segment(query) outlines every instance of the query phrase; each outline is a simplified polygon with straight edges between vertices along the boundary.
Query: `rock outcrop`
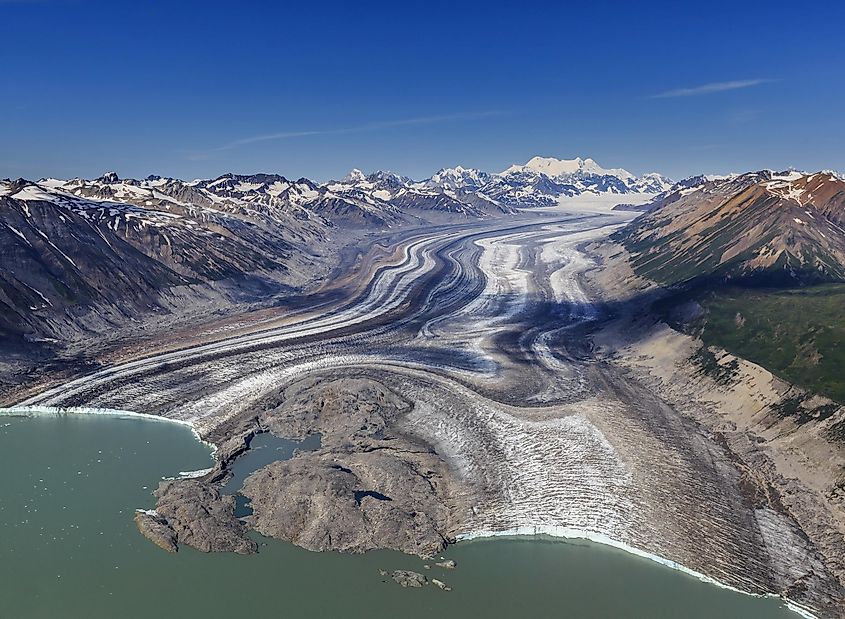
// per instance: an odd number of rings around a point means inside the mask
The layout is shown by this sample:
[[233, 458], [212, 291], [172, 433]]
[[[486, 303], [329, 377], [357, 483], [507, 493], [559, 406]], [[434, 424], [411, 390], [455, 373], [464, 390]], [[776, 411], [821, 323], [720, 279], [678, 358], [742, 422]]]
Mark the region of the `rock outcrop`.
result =
[[444, 582], [438, 579], [434, 578], [431, 581], [431, 583], [439, 588], [444, 591], [451, 591], [452, 589], [451, 587]]
[[200, 480], [189, 479], [163, 481], [156, 492], [157, 501], [155, 513], [137, 511], [136, 522], [140, 531], [153, 542], [169, 551], [175, 552], [178, 544], [186, 544], [204, 552], [225, 551], [247, 554], [257, 551], [257, 544], [246, 536], [247, 529], [234, 515], [235, 500], [233, 496], [221, 495], [217, 489]]
[[446, 546], [448, 533], [443, 525], [449, 521], [448, 506], [438, 494], [437, 487], [442, 478], [437, 471], [436, 457], [428, 453], [410, 451], [408, 445], [385, 447], [369, 444], [368, 451], [356, 452], [334, 449], [324, 449], [299, 455], [291, 460], [276, 462], [258, 471], [247, 479], [242, 493], [250, 499], [254, 514], [251, 520], [255, 529], [264, 535], [284, 539], [311, 550], [338, 550], [348, 552], [362, 552], [377, 548], [389, 548], [422, 556], [431, 556]]
[[242, 493], [250, 499], [254, 513], [250, 520], [252, 526], [263, 535], [284, 539], [311, 550], [338, 550], [348, 552], [362, 552], [377, 548], [389, 548], [422, 556], [430, 556], [441, 550], [450, 538], [456, 512], [456, 494], [450, 471], [432, 449], [391, 430], [396, 421], [411, 409], [411, 405], [375, 380], [356, 378], [305, 380], [270, 398], [268, 409], [261, 415], [262, 423], [278, 434], [298, 437], [317, 431], [323, 436], [321, 450], [299, 454], [287, 461], [277, 461], [257, 471], [247, 479]]
[[408, 587], [419, 588], [424, 586], [428, 583], [427, 578], [423, 575], [413, 571], [403, 570], [396, 570], [391, 573], [392, 579], [403, 587]]
[[[203, 551], [255, 552], [256, 544], [246, 536], [248, 529], [316, 551], [362, 552], [382, 547], [426, 557], [439, 553], [453, 537], [464, 510], [456, 481], [449, 468], [430, 447], [395, 430], [403, 416], [413, 409], [411, 404], [374, 379], [328, 376], [299, 381], [263, 399], [256, 412], [227, 426], [227, 436], [217, 454], [218, 463], [205, 478], [163, 481], [158, 490], [155, 516], [145, 515], [139, 522], [139, 531], [169, 551], [184, 543]], [[241, 493], [249, 499], [252, 513], [241, 521], [234, 516], [235, 497], [220, 494], [219, 484], [226, 479], [228, 468], [243, 452], [250, 436], [257, 431], [270, 431], [278, 435], [296, 439], [319, 433], [322, 437], [320, 450], [296, 453], [291, 459], [272, 462], [248, 476]]]
[[158, 546], [166, 551], [174, 553], [178, 551], [177, 539], [175, 531], [170, 527], [165, 518], [161, 517], [153, 510], [137, 510], [135, 516], [135, 522], [138, 529], [142, 534]]

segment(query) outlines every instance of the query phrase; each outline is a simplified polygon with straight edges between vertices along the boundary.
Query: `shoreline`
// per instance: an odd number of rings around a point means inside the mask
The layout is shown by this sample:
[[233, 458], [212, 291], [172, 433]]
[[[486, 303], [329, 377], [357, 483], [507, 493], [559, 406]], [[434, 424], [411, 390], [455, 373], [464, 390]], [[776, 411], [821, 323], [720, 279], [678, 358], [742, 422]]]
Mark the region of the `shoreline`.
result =
[[[640, 549], [603, 534], [570, 527], [547, 525], [527, 525], [501, 531], [485, 530], [469, 531], [455, 536], [455, 544], [479, 540], [491, 540], [498, 537], [507, 538], [548, 538], [553, 540], [572, 541], [580, 540], [611, 547], [645, 559], [691, 576], [702, 582], [745, 595], [760, 598], [775, 598], [781, 600], [789, 610], [806, 619], [820, 619], [811, 610], [782, 596], [775, 594], [758, 594], [745, 591], [685, 566], [672, 560]], [[104, 416], [127, 419], [138, 419], [175, 424], [189, 428], [197, 441], [209, 447], [211, 451], [210, 456], [216, 459], [217, 446], [203, 439], [192, 423], [151, 414], [116, 409], [80, 407], [18, 406], [0, 407], [0, 416], [11, 416], [42, 417], [70, 415], [87, 416]], [[203, 469], [196, 471], [180, 472], [179, 478], [191, 478], [200, 476], [213, 469]], [[139, 511], [156, 511], [154, 510], [135, 510]]]
[[466, 532], [456, 535], [455, 543], [483, 540], [490, 540], [498, 537], [520, 539], [534, 537], [558, 540], [581, 540], [615, 548], [622, 551], [651, 561], [691, 576], [700, 581], [741, 594], [759, 598], [774, 598], [783, 601], [789, 610], [806, 619], [820, 619], [811, 610], [778, 594], [757, 594], [740, 589], [666, 558], [640, 549], [603, 534], [568, 527], [549, 525], [527, 525], [501, 531], [483, 530]]
[[[0, 407], [0, 416], [15, 416], [40, 417], [71, 415], [88, 416], [106, 416], [127, 419], [143, 419], [153, 421], [171, 423], [186, 427], [190, 430], [196, 440], [205, 445], [211, 450], [210, 457], [215, 458], [219, 448], [215, 444], [203, 439], [193, 424], [187, 421], [168, 418], [162, 416], [117, 409], [81, 407], [55, 407], [34, 405], [36, 406], [20, 406]], [[201, 471], [189, 471], [187, 472], [180, 472], [180, 476], [191, 477]]]

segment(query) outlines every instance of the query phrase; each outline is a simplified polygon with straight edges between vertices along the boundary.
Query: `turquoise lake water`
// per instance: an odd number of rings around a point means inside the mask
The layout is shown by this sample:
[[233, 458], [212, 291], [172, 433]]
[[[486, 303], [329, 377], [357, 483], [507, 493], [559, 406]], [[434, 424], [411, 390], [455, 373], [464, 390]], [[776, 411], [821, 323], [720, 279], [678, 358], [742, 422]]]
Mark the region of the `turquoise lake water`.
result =
[[[0, 617], [66, 619], [178, 617], [213, 619], [227, 617], [484, 617], [488, 619], [522, 617], [695, 617], [796, 618], [779, 600], [754, 598], [713, 586], [650, 561], [602, 545], [537, 538], [503, 538], [462, 542], [452, 547], [443, 555], [458, 562], [458, 570], [423, 569], [423, 560], [392, 552], [373, 552], [358, 556], [309, 552], [281, 542], [255, 537], [262, 543], [258, 555], [204, 554], [185, 547], [176, 555], [163, 552], [136, 532], [133, 520], [134, 509], [154, 506], [153, 492], [160, 478], [210, 466], [210, 452], [185, 426], [136, 418], [67, 415], [38, 417], [0, 416], [0, 463], [3, 473], [0, 491]], [[454, 590], [446, 593], [431, 586], [419, 590], [405, 589], [379, 575], [378, 569], [412, 569], [446, 581]]]

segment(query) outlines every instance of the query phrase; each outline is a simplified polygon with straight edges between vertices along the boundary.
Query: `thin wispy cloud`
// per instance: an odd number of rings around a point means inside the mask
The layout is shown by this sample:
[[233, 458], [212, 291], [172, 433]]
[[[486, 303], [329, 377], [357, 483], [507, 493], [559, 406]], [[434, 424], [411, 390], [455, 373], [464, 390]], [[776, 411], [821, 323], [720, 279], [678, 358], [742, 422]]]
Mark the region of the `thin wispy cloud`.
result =
[[501, 111], [483, 111], [455, 114], [428, 116], [375, 122], [339, 128], [290, 131], [284, 131], [251, 136], [238, 139], [200, 153], [195, 153], [188, 158], [195, 159], [203, 159], [214, 153], [228, 150], [247, 145], [264, 142], [314, 136], [340, 135], [375, 131], [408, 126], [434, 124], [462, 120], [468, 120], [499, 116], [505, 113]]
[[653, 98], [666, 98], [689, 97], [699, 96], [722, 92], [748, 88], [774, 81], [770, 79], [749, 79], [710, 83], [694, 87], [676, 89], [650, 96]]

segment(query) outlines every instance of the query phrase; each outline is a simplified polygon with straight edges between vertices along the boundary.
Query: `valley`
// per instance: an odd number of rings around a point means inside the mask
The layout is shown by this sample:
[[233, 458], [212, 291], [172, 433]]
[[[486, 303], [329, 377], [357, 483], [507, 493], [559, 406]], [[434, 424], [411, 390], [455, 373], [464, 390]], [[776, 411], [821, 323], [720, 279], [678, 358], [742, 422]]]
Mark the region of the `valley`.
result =
[[[187, 424], [216, 450], [211, 468], [160, 482], [154, 510], [138, 511], [135, 520], [140, 531], [165, 550], [261, 552], [253, 537], [257, 533], [315, 551], [361, 552], [389, 549], [431, 558], [451, 545], [479, 537], [542, 535], [583, 538], [622, 548], [744, 593], [785, 597], [794, 606], [821, 613], [837, 612], [843, 598], [841, 499], [829, 494], [837, 484], [842, 448], [807, 434], [782, 413], [798, 392], [776, 386], [750, 363], [732, 360], [669, 328], [653, 305], [668, 297], [666, 289], [637, 273], [638, 260], [618, 244], [619, 235], [640, 229], [647, 215], [612, 208], [621, 199], [647, 201], [648, 194], [558, 196], [556, 205], [346, 228], [341, 236], [314, 241], [330, 257], [298, 288], [283, 283], [290, 261], [261, 271], [262, 288], [279, 277], [277, 295], [248, 294], [242, 303], [221, 297], [215, 311], [181, 321], [178, 307], [162, 316], [162, 327], [141, 314], [115, 326], [119, 329], [87, 351], [86, 362], [19, 383], [3, 395], [7, 414], [141, 413]], [[295, 441], [309, 440], [309, 449], [267, 462], [249, 473], [238, 489], [227, 485], [265, 433]], [[819, 423], [838, 424], [842, 408], [805, 397], [796, 406], [829, 411]], [[217, 291], [223, 279], [168, 271], [193, 280], [191, 287]], [[55, 203], [38, 196], [33, 206], [17, 197], [16, 209]], [[145, 326], [124, 340], [121, 324]], [[743, 388], [743, 408], [730, 403]], [[794, 437], [790, 446], [781, 443], [779, 432]], [[349, 183], [372, 183], [353, 175]], [[158, 263], [171, 255], [152, 253]]]
[[845, 619], [845, 127], [841, 1], [804, 8], [791, 3], [528, 3], [265, 3], [0, 0], [0, 47], [4, 56], [0, 180], [0, 619], [222, 619], [276, 616], [297, 619], [556, 619]]

